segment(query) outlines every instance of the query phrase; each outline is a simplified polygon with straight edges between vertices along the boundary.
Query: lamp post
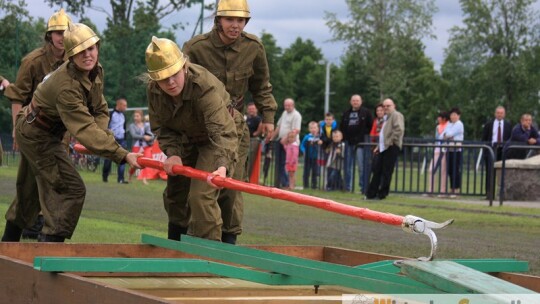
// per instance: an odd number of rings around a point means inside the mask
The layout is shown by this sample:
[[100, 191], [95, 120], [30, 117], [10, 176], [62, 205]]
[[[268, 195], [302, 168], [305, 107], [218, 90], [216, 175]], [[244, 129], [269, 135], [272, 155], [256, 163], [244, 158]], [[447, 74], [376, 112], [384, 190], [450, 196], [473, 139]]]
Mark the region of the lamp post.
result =
[[330, 71], [331, 63], [330, 61], [326, 61], [326, 67], [325, 86], [325, 98], [324, 109], [323, 118], [329, 111], [329, 106], [330, 86]]

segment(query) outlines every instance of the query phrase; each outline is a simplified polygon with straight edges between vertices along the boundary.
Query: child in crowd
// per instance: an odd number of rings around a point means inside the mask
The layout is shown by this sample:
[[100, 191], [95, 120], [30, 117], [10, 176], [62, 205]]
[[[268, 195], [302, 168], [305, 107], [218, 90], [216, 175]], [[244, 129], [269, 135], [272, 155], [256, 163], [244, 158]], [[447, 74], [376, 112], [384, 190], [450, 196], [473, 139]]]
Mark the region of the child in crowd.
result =
[[332, 142], [332, 132], [338, 129], [338, 125], [335, 119], [333, 114], [328, 111], [325, 115], [324, 121], [320, 121], [320, 138], [319, 143], [322, 147], [322, 155], [320, 155], [320, 160], [323, 160], [318, 164], [321, 166], [325, 166], [328, 158], [328, 153], [327, 155], [328, 148]]
[[344, 185], [341, 172], [343, 168], [345, 152], [345, 144], [343, 141], [343, 135], [341, 131], [337, 130], [332, 132], [332, 142], [327, 149], [328, 153], [327, 166], [327, 187], [326, 187], [328, 191], [335, 190], [343, 190]]
[[304, 154], [304, 162], [303, 183], [304, 189], [308, 189], [310, 186], [309, 179], [311, 174], [311, 188], [316, 190], [319, 170], [319, 167], [317, 163], [317, 159], [319, 154], [320, 145], [319, 143], [320, 139], [319, 134], [319, 127], [317, 122], [311, 121], [308, 125], [309, 129], [309, 133], [303, 137], [300, 147], [300, 151]]
[[287, 137], [287, 141], [284, 147], [286, 155], [286, 161], [285, 166], [289, 176], [289, 189], [294, 191], [295, 187], [295, 173], [297, 169], [298, 161], [299, 150], [299, 146], [296, 140], [297, 137], [296, 132], [290, 132]]

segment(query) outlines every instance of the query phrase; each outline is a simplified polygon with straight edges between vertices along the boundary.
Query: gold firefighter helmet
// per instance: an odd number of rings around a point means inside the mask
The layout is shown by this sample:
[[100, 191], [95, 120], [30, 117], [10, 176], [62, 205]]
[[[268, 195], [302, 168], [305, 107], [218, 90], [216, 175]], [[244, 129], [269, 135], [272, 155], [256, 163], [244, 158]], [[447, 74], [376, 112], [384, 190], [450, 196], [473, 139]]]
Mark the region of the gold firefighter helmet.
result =
[[187, 60], [176, 43], [166, 38], [158, 38], [153, 35], [152, 41], [148, 46], [146, 50], [146, 62], [148, 73], [151, 79], [157, 81], [169, 78], [178, 72], [185, 64]]
[[238, 17], [250, 19], [250, 12], [249, 7], [246, 0], [220, 0], [217, 7], [217, 11], [216, 16], [219, 17]]
[[68, 27], [68, 23], [72, 22], [70, 17], [66, 14], [63, 8], [61, 8], [58, 12], [54, 13], [49, 19], [47, 25], [47, 32], [54, 31], [65, 31]]
[[65, 57], [66, 59], [75, 55], [83, 51], [91, 46], [96, 44], [100, 39], [94, 32], [91, 28], [81, 23], [69, 23], [67, 28], [64, 33], [64, 39]]

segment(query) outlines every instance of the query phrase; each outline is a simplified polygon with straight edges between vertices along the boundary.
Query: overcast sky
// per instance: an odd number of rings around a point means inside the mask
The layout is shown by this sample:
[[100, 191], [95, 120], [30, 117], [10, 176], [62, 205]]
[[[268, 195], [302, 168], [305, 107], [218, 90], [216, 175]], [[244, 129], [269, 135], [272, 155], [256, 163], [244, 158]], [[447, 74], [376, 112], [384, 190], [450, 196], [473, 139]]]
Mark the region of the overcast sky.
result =
[[[317, 47], [321, 49], [326, 59], [337, 63], [345, 48], [343, 43], [330, 42], [331, 34], [325, 23], [324, 16], [325, 11], [336, 13], [339, 19], [348, 19], [348, 11], [345, 0], [247, 0], [250, 6], [252, 18], [246, 27], [246, 31], [260, 36], [263, 30], [273, 35], [280, 47], [286, 48], [298, 37], [305, 39], [311, 39]], [[447, 30], [456, 25], [461, 25], [462, 15], [458, 0], [435, 0], [438, 10], [433, 19], [433, 29], [436, 39], [425, 39], [426, 53], [434, 62], [437, 68], [441, 65], [444, 59], [444, 50], [447, 45], [449, 35]], [[172, 14], [162, 20], [162, 24], [166, 26], [181, 21], [187, 24], [185, 30], [177, 30], [177, 42], [180, 46], [191, 37], [200, 12], [200, 5], [191, 9]], [[55, 11], [39, 0], [28, 0], [31, 16], [47, 18]], [[101, 32], [105, 26], [106, 14], [89, 9], [88, 13]], [[100, 6], [110, 11], [109, 0], [93, 0], [94, 6]], [[207, 18], [204, 25], [204, 32], [210, 30], [213, 21]], [[206, 0], [206, 3], [210, 3], [214, 0]], [[534, 6], [540, 6], [538, 2]]]

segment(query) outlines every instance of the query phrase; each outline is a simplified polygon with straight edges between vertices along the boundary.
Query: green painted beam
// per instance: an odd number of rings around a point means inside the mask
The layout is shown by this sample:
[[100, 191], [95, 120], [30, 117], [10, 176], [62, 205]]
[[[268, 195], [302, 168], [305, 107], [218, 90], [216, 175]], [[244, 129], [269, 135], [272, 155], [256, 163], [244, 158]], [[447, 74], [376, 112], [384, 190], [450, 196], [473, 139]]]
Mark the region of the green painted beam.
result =
[[529, 294], [534, 292], [522, 287], [478, 271], [451, 261], [432, 261], [428, 263], [419, 261], [400, 261], [401, 272], [410, 277], [447, 293], [460, 294]]
[[36, 257], [34, 260], [34, 269], [46, 272], [107, 272], [130, 273], [136, 272], [159, 273], [202, 273], [240, 279], [270, 285], [317, 285], [314, 281], [308, 280], [285, 275], [264, 272], [237, 267], [209, 261], [194, 259], [169, 259], [139, 258], [83, 258], [61, 257]]
[[[452, 260], [449, 260], [481, 272], [527, 272], [529, 269], [527, 261], [521, 261], [513, 259], [456, 259]], [[400, 272], [400, 268], [394, 265], [395, 260], [386, 260], [372, 263], [355, 266], [355, 268], [374, 270], [395, 274]], [[444, 260], [436, 260], [440, 262]]]
[[182, 242], [174, 241], [143, 234], [142, 239], [143, 243], [184, 252], [205, 257], [253, 267], [260, 269], [311, 280], [322, 283], [319, 285], [337, 285], [375, 293], [391, 293], [395, 294], [412, 293], [440, 293], [440, 291], [425, 284], [418, 282], [407, 277], [369, 270], [355, 268], [347, 266], [299, 258], [270, 252], [191, 237], [182, 235]]

